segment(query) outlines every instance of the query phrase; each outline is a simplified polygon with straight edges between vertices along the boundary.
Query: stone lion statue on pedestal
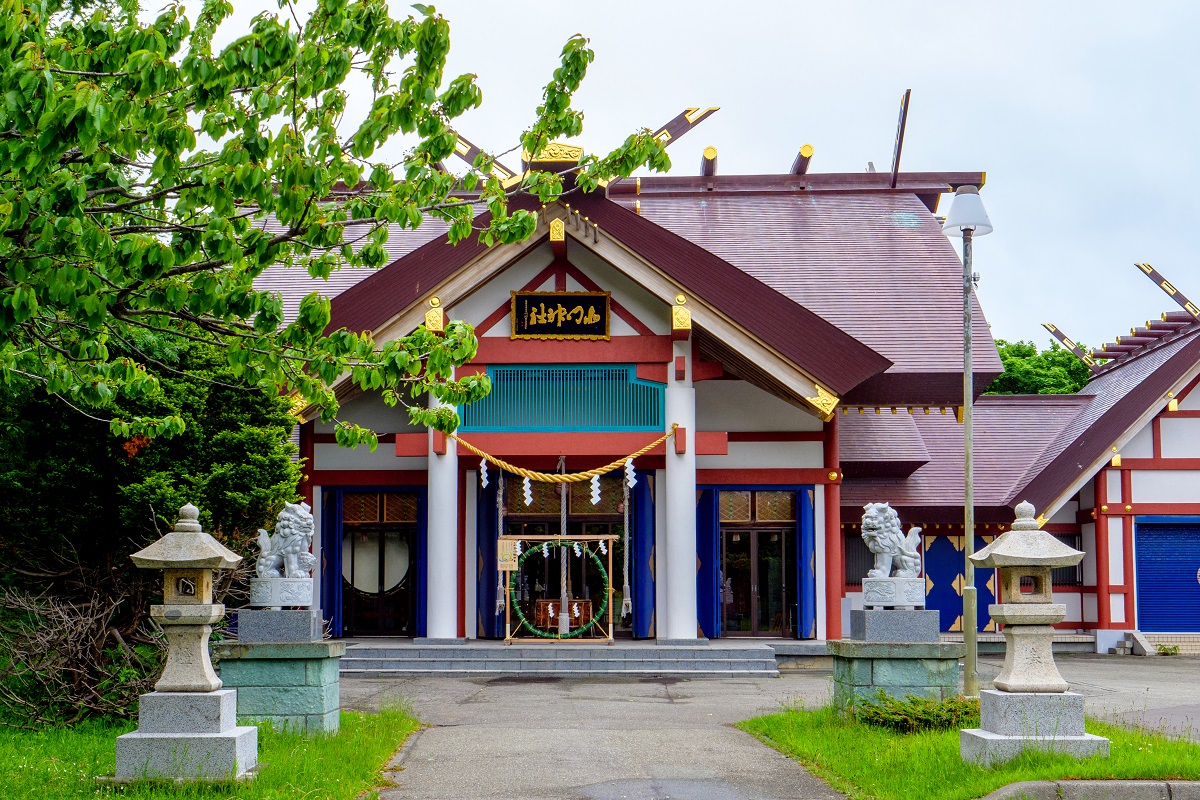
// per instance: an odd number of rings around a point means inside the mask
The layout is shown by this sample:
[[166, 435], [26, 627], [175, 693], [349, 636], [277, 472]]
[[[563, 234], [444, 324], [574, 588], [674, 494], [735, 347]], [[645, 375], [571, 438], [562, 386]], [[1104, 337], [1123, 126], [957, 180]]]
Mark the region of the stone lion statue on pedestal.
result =
[[861, 534], [869, 549], [875, 556], [874, 566], [868, 573], [869, 578], [885, 578], [890, 577], [915, 578], [919, 576], [921, 566], [920, 545], [921, 527], [912, 527], [906, 537], [903, 533], [897, 512], [886, 502], [866, 504], [861, 522]]
[[266, 530], [259, 529], [258, 544], [261, 551], [256, 563], [256, 572], [259, 578], [307, 578], [316, 563], [315, 557], [309, 552], [314, 534], [314, 522], [310, 506], [303, 502], [299, 504], [286, 503], [284, 509], [278, 516], [274, 536], [269, 535]]

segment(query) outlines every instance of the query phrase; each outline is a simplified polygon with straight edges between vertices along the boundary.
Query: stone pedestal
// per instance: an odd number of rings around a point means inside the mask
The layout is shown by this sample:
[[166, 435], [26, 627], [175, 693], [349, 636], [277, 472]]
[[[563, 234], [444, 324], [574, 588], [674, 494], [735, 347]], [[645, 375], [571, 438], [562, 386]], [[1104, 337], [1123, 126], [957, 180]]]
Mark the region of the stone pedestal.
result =
[[223, 780], [241, 778], [257, 768], [257, 727], [236, 725], [236, 691], [229, 689], [207, 692], [154, 692], [140, 697], [138, 730], [117, 737], [116, 747], [116, 780], [129, 781], [149, 778]]
[[980, 695], [981, 728], [960, 731], [960, 753], [964, 760], [984, 766], [1007, 762], [1025, 750], [1064, 753], [1078, 758], [1109, 754], [1109, 740], [1084, 732], [1084, 700], [1082, 695], [1070, 692], [1035, 693], [1031, 692], [1014, 693], [994, 690], [981, 690]]
[[271, 643], [318, 642], [322, 640], [324, 629], [322, 619], [318, 610], [310, 608], [290, 610], [253, 609], [245, 608], [237, 611], [237, 639], [239, 643]]
[[851, 638], [858, 641], [894, 643], [907, 642], [920, 642], [927, 643], [939, 641], [939, 612], [934, 610], [869, 609], [851, 611]]
[[313, 605], [314, 591], [314, 582], [311, 576], [298, 578], [278, 577], [256, 577], [250, 579], [250, 593], [249, 606], [274, 608], [299, 606], [306, 607]]
[[965, 654], [965, 645], [958, 643], [927, 642], [923, 643], [884, 643], [844, 640], [828, 642], [828, 652], [833, 657], [834, 673], [834, 706], [844, 712], [862, 703], [874, 701], [880, 691], [896, 699], [912, 696], [941, 700], [960, 694], [959, 659]]
[[926, 600], [925, 596], [926, 582], [924, 578], [880, 577], [882, 578], [862, 578], [863, 604], [868, 607], [895, 607], [924, 608]]
[[244, 643], [215, 645], [213, 651], [218, 660], [221, 678], [225, 685], [237, 688], [237, 712], [239, 716], [269, 723], [277, 729], [299, 731], [310, 735], [335, 733], [339, 730], [340, 694], [339, 665], [346, 646], [344, 642], [324, 641], [293, 643]]

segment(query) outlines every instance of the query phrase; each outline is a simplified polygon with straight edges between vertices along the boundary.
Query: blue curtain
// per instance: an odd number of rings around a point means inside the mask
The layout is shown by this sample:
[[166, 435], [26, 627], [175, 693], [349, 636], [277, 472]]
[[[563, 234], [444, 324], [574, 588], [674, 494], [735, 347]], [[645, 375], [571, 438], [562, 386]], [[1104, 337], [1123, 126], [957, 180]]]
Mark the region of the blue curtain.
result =
[[798, 555], [797, 562], [797, 576], [798, 624], [796, 632], [798, 638], [816, 639], [816, 581], [814, 487], [805, 485], [798, 490], [797, 507], [798, 513], [797, 546], [795, 551]]
[[720, 602], [722, 577], [720, 567], [720, 555], [721, 551], [718, 494], [718, 489], [708, 488], [697, 491], [698, 496], [696, 513], [698, 569], [697, 576], [697, 606], [699, 626], [704, 635], [710, 639], [721, 636], [720, 621]]
[[480, 488], [477, 494], [476, 514], [477, 548], [476, 557], [466, 563], [476, 563], [474, 579], [477, 583], [477, 636], [491, 638], [503, 636], [502, 617], [496, 613], [497, 590], [497, 512], [496, 507], [499, 482], [499, 473], [494, 469], [489, 471], [489, 484], [486, 489]]
[[321, 586], [321, 603], [323, 618], [328, 624], [332, 636], [338, 637], [343, 634], [342, 607], [343, 600], [342, 593], [342, 494], [340, 490], [328, 490], [322, 493], [322, 532], [321, 545], [323, 562], [320, 566]]
[[655, 547], [655, 515], [654, 496], [651, 485], [653, 472], [639, 472], [631, 494], [633, 506], [631, 517], [632, 530], [631, 535], [632, 552], [630, 559], [632, 575], [631, 585], [633, 593], [633, 635], [637, 638], [651, 638], [655, 636], [655, 582], [654, 569]]

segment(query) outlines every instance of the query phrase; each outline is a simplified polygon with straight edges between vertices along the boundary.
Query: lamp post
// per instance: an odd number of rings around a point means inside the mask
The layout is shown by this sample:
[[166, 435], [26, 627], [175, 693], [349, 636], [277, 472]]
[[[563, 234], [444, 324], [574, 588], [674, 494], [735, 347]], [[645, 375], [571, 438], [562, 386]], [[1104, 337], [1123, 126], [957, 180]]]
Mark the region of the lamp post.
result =
[[964, 695], [979, 696], [978, 672], [977, 601], [972, 557], [974, 549], [973, 422], [972, 299], [972, 290], [976, 277], [972, 271], [972, 242], [975, 235], [985, 235], [992, 232], [993, 228], [975, 186], [958, 186], [952, 201], [942, 232], [949, 236], [961, 236], [963, 240], [962, 294], [963, 298], [963, 408], [962, 419], [964, 438], [964, 574], [962, 625], [966, 650], [964, 668]]

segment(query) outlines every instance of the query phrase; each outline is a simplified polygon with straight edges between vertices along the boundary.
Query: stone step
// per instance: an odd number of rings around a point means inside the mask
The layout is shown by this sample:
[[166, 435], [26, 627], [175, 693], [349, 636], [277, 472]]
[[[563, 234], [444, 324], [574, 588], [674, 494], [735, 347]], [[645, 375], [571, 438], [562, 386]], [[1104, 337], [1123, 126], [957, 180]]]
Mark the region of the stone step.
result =
[[728, 670], [674, 669], [567, 670], [554, 669], [450, 669], [342, 669], [342, 675], [346, 677], [559, 677], [669, 677], [704, 678], [772, 677], [778, 677], [778, 670], [732, 669]]
[[[590, 645], [566, 646], [548, 645], [483, 646], [461, 645], [400, 645], [394, 646], [352, 645], [347, 648], [345, 656], [349, 658], [380, 658], [403, 657], [437, 658], [456, 657], [489, 658], [522, 657], [545, 658], [605, 658], [628, 659], [663, 658], [695, 658], [774, 659], [776, 650], [768, 646], [754, 647], [663, 646], [647, 647], [594, 646]], [[819, 653], [824, 654], [823, 643]]]
[[588, 676], [771, 677], [779, 675], [774, 649], [767, 645], [712, 646], [708, 645], [617, 645], [582, 643], [561, 644], [546, 642], [504, 646], [494, 643], [452, 644], [391, 644], [359, 643], [349, 646], [341, 662], [341, 674], [345, 676], [430, 676], [434, 675], [500, 677], [506, 676], [551, 677]]
[[353, 669], [397, 670], [414, 669], [438, 670], [452, 669], [503, 670], [535, 670], [544, 669], [580, 672], [603, 671], [623, 671], [644, 669], [667, 670], [731, 670], [775, 671], [777, 667], [773, 660], [710, 659], [676, 660], [647, 659], [643, 660], [583, 659], [342, 659], [341, 672]]

